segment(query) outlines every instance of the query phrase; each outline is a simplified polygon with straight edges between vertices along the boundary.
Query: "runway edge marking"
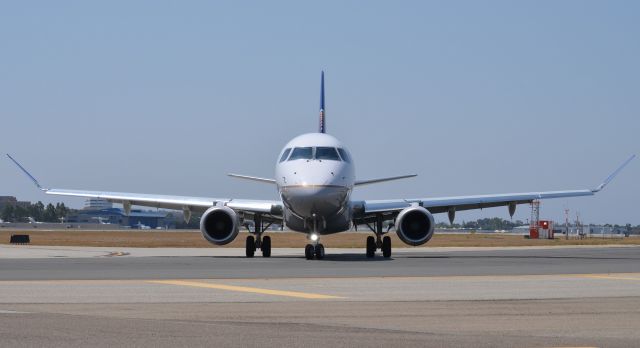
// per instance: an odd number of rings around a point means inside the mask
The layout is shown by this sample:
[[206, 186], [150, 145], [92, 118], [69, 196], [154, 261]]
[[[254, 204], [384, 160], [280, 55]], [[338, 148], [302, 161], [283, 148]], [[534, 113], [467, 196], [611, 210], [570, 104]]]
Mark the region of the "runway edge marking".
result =
[[267, 289], [250, 287], [229, 285], [212, 283], [181, 280], [154, 280], [146, 282], [150, 283], [183, 286], [193, 287], [214, 289], [241, 292], [262, 294], [278, 296], [290, 297], [308, 299], [341, 299], [345, 297], [329, 295], [310, 293], [280, 290]]

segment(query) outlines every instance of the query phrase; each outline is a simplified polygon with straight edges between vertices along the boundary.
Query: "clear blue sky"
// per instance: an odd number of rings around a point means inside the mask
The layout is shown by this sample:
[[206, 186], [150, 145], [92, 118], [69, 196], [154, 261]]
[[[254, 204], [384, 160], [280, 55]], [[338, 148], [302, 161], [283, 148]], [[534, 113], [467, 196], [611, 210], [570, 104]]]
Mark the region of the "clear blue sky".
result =
[[[277, 198], [273, 186], [227, 178], [226, 172], [272, 177], [277, 152], [294, 135], [316, 130], [320, 69], [326, 70], [328, 132], [346, 142], [355, 157], [360, 179], [417, 172], [419, 178], [358, 189], [354, 198], [378, 199], [592, 188], [631, 153], [640, 153], [640, 1], [497, 1], [385, 2], [317, 1], [313, 2], [109, 1], [16, 1], [0, 3], [0, 151], [13, 154], [48, 187], [244, 198]], [[586, 222], [639, 223], [640, 160], [636, 160], [598, 197], [544, 201], [541, 216], [562, 220], [564, 205], [580, 213]], [[58, 201], [39, 192], [4, 159], [0, 161], [0, 193], [28, 200]], [[458, 220], [508, 215], [504, 208], [459, 214]], [[528, 219], [529, 208], [521, 205], [515, 218]], [[67, 203], [79, 207], [83, 200], [69, 199]]]

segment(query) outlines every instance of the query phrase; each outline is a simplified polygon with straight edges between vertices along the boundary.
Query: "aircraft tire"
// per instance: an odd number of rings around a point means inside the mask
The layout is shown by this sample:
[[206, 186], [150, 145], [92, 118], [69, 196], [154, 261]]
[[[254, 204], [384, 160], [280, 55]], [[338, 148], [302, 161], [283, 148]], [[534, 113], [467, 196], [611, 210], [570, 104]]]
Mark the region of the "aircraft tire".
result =
[[264, 257], [270, 257], [271, 255], [271, 240], [270, 236], [266, 236], [262, 238], [262, 243], [261, 248], [263, 258]]
[[386, 258], [390, 258], [391, 256], [392, 247], [391, 243], [391, 239], [389, 236], [385, 236], [383, 239], [382, 248], [383, 257]]
[[366, 257], [368, 258], [372, 258], [375, 256], [376, 246], [375, 240], [373, 236], [368, 236], [366, 240]]
[[321, 244], [317, 244], [315, 247], [315, 255], [316, 259], [320, 260], [324, 259], [325, 255], [325, 249], [323, 245]]
[[315, 250], [314, 246], [310, 244], [307, 244], [305, 247], [305, 256], [307, 260], [311, 260], [314, 258]]
[[246, 253], [246, 257], [250, 257], [249, 258], [254, 256], [256, 248], [255, 243], [255, 238], [252, 236], [247, 236], [245, 245]]

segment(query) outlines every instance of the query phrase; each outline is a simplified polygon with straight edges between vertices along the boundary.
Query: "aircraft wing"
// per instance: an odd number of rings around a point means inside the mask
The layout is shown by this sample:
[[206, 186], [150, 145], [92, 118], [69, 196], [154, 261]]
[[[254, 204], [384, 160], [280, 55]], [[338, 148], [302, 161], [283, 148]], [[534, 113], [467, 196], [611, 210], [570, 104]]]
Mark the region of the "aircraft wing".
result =
[[76, 190], [68, 189], [50, 189], [42, 187], [38, 181], [23, 167], [8, 154], [7, 155], [30, 180], [41, 190], [47, 194], [54, 195], [94, 198], [98, 198], [107, 200], [111, 202], [123, 204], [125, 211], [128, 211], [132, 205], [180, 210], [190, 213], [192, 211], [204, 212], [207, 209], [213, 206], [226, 206], [234, 210], [239, 211], [253, 213], [262, 213], [270, 215], [276, 219], [282, 215], [282, 202], [273, 200], [253, 200], [222, 198], [197, 197], [134, 193], [118, 192]]
[[602, 190], [635, 156], [634, 154], [622, 164], [599, 185], [593, 189], [554, 191], [480, 195], [448, 197], [424, 198], [401, 199], [391, 200], [371, 200], [359, 202], [359, 206], [362, 218], [361, 221], [366, 221], [371, 217], [377, 214], [390, 215], [394, 216], [400, 211], [413, 205], [419, 205], [424, 207], [432, 213], [438, 213], [451, 212], [474, 209], [479, 209], [503, 206], [509, 206], [510, 210], [515, 209], [515, 205], [529, 203], [535, 200], [558, 198], [586, 196], [591, 196]]
[[465, 196], [447, 197], [406, 199], [390, 200], [379, 200], [363, 201], [365, 213], [378, 213], [398, 210], [398, 211], [416, 204], [425, 207], [432, 213], [440, 213], [447, 212], [453, 207], [456, 211], [488, 208], [492, 207], [507, 206], [513, 204], [519, 204], [530, 203], [534, 200], [554, 198], [587, 196], [596, 194], [590, 190], [573, 190], [569, 191], [558, 191], [519, 193]]
[[126, 205], [132, 205], [163, 208], [169, 209], [182, 210], [186, 209], [199, 211], [203, 211], [213, 206], [227, 206], [235, 210], [264, 213], [277, 215], [281, 211], [282, 201], [260, 200], [252, 200], [221, 198], [193, 197], [134, 193], [114, 192], [93, 191], [58, 189], [43, 189], [46, 194], [104, 199], [116, 203], [120, 203]]

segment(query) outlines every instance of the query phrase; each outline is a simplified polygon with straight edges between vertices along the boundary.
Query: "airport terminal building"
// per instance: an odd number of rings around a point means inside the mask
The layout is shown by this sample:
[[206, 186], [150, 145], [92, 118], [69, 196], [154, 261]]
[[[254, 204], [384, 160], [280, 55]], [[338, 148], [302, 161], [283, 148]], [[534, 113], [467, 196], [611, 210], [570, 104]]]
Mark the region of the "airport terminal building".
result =
[[127, 226], [131, 228], [140, 228], [140, 226], [147, 226], [152, 229], [161, 228], [175, 228], [175, 221], [169, 213], [164, 211], [150, 211], [136, 210], [132, 209], [129, 215], [126, 215], [122, 208], [105, 208], [96, 210], [80, 210], [68, 216], [67, 223], [87, 223], [110, 224], [114, 225]]
[[139, 228], [146, 227], [154, 229], [159, 228], [175, 228], [175, 219], [171, 214], [165, 211], [154, 211], [148, 210], [132, 209], [128, 215], [120, 208], [114, 208], [112, 203], [106, 200], [97, 198], [90, 198], [85, 201], [85, 205], [83, 209], [74, 212], [69, 215], [66, 222], [71, 223], [83, 223], [118, 225], [133, 228]]

